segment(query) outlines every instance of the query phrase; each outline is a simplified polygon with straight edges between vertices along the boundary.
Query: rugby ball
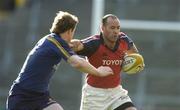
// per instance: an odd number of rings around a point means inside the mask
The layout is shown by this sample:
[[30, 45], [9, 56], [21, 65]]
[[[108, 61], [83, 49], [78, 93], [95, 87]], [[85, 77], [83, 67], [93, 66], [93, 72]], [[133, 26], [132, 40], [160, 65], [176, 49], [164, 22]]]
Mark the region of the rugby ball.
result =
[[122, 71], [128, 74], [134, 74], [140, 72], [142, 69], [143, 71], [144, 65], [144, 60], [142, 56], [143, 55], [141, 55], [137, 53], [133, 53], [131, 54], [127, 54], [124, 58], [124, 60], [122, 66]]

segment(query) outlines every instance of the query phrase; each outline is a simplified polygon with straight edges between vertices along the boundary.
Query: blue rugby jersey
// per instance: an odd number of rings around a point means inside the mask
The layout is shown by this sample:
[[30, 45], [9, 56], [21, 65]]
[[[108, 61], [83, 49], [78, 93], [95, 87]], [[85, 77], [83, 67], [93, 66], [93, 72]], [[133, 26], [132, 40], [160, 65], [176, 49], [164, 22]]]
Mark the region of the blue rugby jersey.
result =
[[22, 88], [28, 90], [39, 92], [44, 92], [48, 91], [49, 82], [53, 74], [56, 70], [62, 58], [66, 61], [67, 61], [68, 57], [75, 54], [74, 51], [72, 51], [66, 42], [58, 35], [54, 33], [52, 33], [48, 35], [39, 40], [37, 44], [35, 46], [30, 52], [27, 57], [21, 70], [18, 77], [17, 78], [14, 82], [11, 89], [12, 90], [15, 85], [17, 85]]

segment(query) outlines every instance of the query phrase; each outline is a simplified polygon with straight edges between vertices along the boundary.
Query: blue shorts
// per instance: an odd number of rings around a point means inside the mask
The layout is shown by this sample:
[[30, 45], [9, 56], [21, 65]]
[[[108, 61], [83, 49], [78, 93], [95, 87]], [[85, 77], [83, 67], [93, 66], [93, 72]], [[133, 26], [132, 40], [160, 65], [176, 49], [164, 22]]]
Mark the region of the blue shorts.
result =
[[33, 91], [25, 90], [17, 86], [13, 86], [15, 87], [12, 90], [12, 94], [8, 96], [6, 107], [6, 110], [41, 110], [46, 107], [54, 103], [58, 103], [57, 102], [51, 99], [49, 93], [50, 92], [43, 93], [35, 92]]

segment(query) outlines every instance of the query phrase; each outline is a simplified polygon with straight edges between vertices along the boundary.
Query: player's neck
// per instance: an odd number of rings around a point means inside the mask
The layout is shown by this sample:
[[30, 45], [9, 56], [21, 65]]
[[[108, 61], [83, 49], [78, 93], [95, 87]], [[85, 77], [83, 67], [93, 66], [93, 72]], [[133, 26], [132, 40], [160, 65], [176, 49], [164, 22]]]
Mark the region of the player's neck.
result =
[[64, 32], [66, 33], [61, 33], [60, 35], [62, 39], [69, 43], [70, 41], [70, 39], [68, 33]]
[[108, 48], [113, 49], [114, 49], [116, 42], [112, 42], [105, 38], [104, 39], [104, 43]]

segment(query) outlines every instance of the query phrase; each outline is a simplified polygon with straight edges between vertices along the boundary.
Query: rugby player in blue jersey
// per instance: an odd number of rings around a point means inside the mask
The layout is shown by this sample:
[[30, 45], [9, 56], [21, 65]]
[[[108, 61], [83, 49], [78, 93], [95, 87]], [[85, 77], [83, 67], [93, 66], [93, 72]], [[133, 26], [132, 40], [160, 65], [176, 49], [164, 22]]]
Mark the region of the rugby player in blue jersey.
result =
[[49, 82], [52, 76], [56, 70], [58, 65], [62, 59], [63, 59], [68, 62], [71, 66], [76, 68], [82, 72], [85, 73], [91, 73], [96, 76], [101, 76], [101, 77], [113, 74], [113, 73], [110, 67], [106, 66], [101, 66], [97, 68], [96, 68], [89, 63], [84, 59], [75, 54], [70, 48], [70, 42], [74, 35], [75, 30], [78, 22], [78, 18], [74, 15], [71, 14], [67, 12], [59, 11], [52, 24], [52, 26], [50, 30], [51, 33], [40, 39], [33, 49], [30, 51], [18, 76], [14, 81], [9, 92], [9, 95], [7, 99], [6, 109], [9, 110], [63, 110], [63, 108], [55, 101], [50, 98], [49, 91]]

